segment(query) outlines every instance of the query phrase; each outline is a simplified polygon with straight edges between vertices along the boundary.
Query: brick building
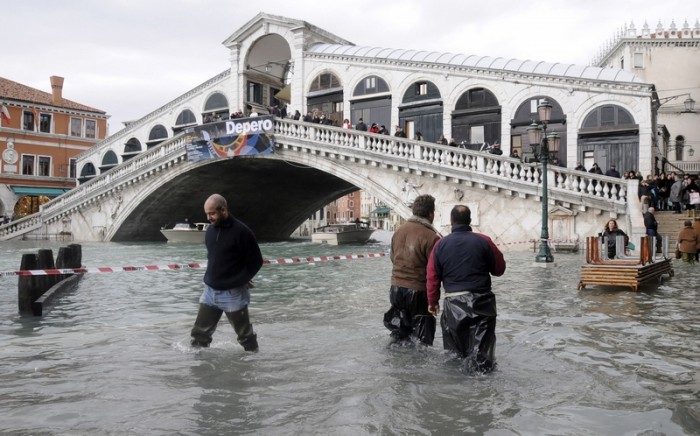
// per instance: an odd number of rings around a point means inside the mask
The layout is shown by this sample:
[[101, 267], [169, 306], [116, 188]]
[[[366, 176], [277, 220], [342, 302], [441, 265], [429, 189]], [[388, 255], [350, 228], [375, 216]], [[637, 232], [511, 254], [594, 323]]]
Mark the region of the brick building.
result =
[[107, 112], [63, 98], [63, 77], [51, 76], [51, 92], [45, 92], [5, 78], [0, 77], [0, 186], [0, 225], [4, 217], [17, 218], [38, 211], [40, 205], [76, 186], [76, 156], [107, 137]]

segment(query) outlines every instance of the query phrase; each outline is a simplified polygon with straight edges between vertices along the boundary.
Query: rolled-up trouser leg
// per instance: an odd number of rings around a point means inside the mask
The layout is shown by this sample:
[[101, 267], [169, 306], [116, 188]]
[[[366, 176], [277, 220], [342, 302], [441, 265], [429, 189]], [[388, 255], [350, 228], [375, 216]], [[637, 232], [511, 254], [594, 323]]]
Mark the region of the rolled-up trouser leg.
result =
[[249, 320], [248, 308], [247, 305], [244, 309], [233, 312], [226, 312], [226, 315], [230, 323], [233, 327], [238, 337], [238, 342], [247, 351], [257, 351], [258, 349], [257, 337]]
[[193, 346], [197, 346], [208, 347], [212, 340], [212, 337], [223, 312], [223, 311], [215, 307], [203, 304], [200, 303], [196, 320], [191, 332]]

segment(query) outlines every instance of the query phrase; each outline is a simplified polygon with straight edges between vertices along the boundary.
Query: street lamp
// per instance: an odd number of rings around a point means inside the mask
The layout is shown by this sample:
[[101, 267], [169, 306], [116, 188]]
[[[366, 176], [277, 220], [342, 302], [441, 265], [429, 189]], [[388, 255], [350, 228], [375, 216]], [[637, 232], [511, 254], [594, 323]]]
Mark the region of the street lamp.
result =
[[552, 106], [547, 99], [543, 99], [538, 106], [538, 113], [539, 123], [535, 121], [527, 128], [530, 143], [533, 152], [537, 158], [542, 164], [542, 220], [539, 252], [534, 260], [539, 263], [550, 263], [554, 261], [548, 243], [549, 236], [548, 231], [548, 180], [547, 167], [550, 157], [550, 153], [558, 153], [561, 138], [554, 132], [547, 133], [547, 124], [551, 120], [552, 110]]

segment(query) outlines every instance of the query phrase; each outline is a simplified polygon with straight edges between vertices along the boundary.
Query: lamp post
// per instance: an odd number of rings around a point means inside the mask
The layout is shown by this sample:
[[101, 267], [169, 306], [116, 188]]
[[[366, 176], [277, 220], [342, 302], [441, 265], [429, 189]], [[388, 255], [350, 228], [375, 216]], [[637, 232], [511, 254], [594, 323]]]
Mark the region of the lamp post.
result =
[[539, 122], [533, 121], [528, 130], [529, 141], [535, 155], [542, 164], [542, 203], [541, 230], [539, 251], [534, 261], [540, 263], [552, 263], [554, 260], [549, 247], [548, 242], [549, 237], [548, 230], [548, 172], [547, 167], [550, 157], [550, 152], [555, 153], [559, 151], [560, 138], [554, 131], [547, 135], [547, 125], [551, 119], [552, 109], [552, 105], [544, 98], [538, 106], [538, 114]]

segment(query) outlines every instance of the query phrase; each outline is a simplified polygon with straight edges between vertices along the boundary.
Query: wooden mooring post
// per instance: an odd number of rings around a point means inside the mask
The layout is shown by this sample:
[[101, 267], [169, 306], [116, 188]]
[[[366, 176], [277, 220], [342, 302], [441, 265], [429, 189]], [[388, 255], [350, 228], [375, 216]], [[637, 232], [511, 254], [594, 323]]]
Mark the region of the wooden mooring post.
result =
[[[42, 275], [21, 275], [18, 279], [18, 309], [20, 314], [27, 315], [42, 316], [56, 297], [69, 290], [74, 289], [83, 274], [44, 274]], [[20, 270], [47, 270], [81, 268], [82, 258], [82, 247], [77, 244], [71, 244], [66, 247], [60, 247], [55, 264], [52, 249], [41, 249], [35, 254], [30, 253], [22, 255]]]

